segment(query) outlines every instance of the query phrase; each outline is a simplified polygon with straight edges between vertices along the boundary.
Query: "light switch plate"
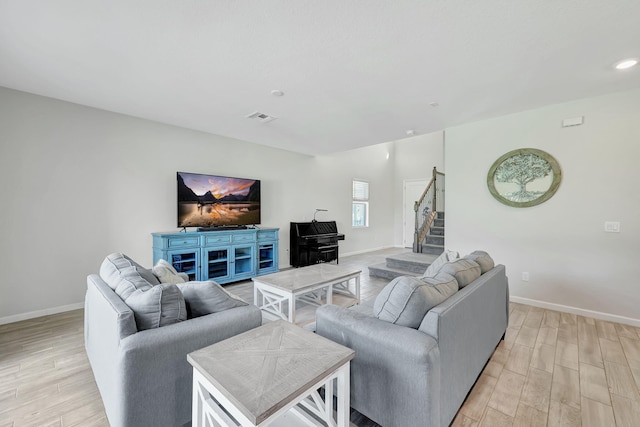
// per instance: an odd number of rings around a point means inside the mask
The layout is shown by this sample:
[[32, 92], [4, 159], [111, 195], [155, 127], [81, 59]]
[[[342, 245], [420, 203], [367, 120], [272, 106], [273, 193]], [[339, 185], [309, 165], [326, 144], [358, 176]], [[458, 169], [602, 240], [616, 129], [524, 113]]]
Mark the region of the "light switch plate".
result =
[[606, 232], [615, 233], [619, 233], [620, 231], [620, 222], [606, 221], [604, 224], [604, 231]]

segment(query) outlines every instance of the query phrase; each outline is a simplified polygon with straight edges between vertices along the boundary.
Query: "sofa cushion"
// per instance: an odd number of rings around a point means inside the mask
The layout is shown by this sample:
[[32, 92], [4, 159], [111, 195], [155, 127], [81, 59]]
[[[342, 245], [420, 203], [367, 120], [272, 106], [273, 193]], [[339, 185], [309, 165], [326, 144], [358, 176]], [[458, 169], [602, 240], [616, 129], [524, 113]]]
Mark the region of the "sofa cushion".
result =
[[426, 270], [422, 277], [433, 277], [437, 275], [443, 265], [448, 262], [453, 261], [459, 258], [458, 252], [454, 251], [449, 251], [445, 251], [430, 264]]
[[249, 305], [245, 301], [223, 289], [218, 283], [211, 281], [191, 281], [177, 284], [186, 302], [189, 318], [201, 316], [230, 309], [236, 307]]
[[465, 256], [464, 258], [474, 261], [480, 266], [481, 270], [481, 274], [483, 274], [495, 267], [494, 261], [488, 253], [484, 251], [476, 250]]
[[187, 316], [186, 304], [181, 292], [175, 284], [160, 284], [146, 289], [138, 289], [130, 293], [124, 302], [133, 310], [138, 331], [155, 328], [175, 323], [186, 320]]
[[153, 273], [141, 266], [124, 254], [120, 253], [114, 253], [107, 256], [101, 265], [99, 273], [101, 277], [114, 291], [120, 282], [121, 274], [121, 270], [133, 267], [137, 268], [138, 275], [152, 286], [160, 283]]
[[403, 276], [393, 279], [380, 293], [374, 303], [373, 313], [378, 319], [399, 325], [414, 328], [418, 328], [427, 312], [432, 308], [445, 300], [458, 290], [458, 285], [455, 278], [449, 274], [439, 273], [433, 278], [421, 278], [409, 276]]
[[153, 273], [161, 283], [183, 283], [186, 281], [184, 279], [169, 262], [163, 259], [159, 259], [155, 266], [151, 269]]
[[481, 274], [481, 268], [476, 262], [469, 259], [461, 258], [443, 265], [440, 270], [440, 273], [446, 273], [452, 275], [456, 280], [460, 289], [477, 279]]

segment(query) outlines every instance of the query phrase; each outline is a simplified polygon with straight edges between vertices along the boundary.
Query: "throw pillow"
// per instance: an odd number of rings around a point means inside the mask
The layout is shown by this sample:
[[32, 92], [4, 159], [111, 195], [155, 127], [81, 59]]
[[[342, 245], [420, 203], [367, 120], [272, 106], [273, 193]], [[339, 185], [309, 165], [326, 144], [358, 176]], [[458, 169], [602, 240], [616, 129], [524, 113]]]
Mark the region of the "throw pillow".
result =
[[458, 284], [453, 276], [444, 273], [440, 273], [432, 278], [421, 278], [409, 276], [403, 276], [393, 279], [381, 292], [375, 300], [373, 313], [378, 319], [399, 325], [414, 328], [418, 328], [427, 312], [432, 308], [444, 301], [458, 291]]
[[169, 262], [163, 259], [159, 259], [155, 266], [152, 269], [153, 273], [158, 279], [162, 283], [171, 283], [175, 284], [179, 283], [183, 283], [186, 281]]
[[121, 278], [121, 270], [131, 267], [136, 267], [136, 270], [140, 276], [152, 286], [160, 283], [156, 277], [148, 270], [144, 268], [127, 256], [121, 253], [114, 253], [107, 256], [101, 265], [99, 273], [101, 277], [111, 288], [115, 290]]
[[189, 318], [197, 317], [238, 307], [248, 305], [245, 301], [236, 296], [231, 294], [224, 289], [218, 283], [211, 281], [193, 281], [189, 282], [177, 284], [186, 302]]
[[481, 270], [481, 274], [483, 274], [495, 267], [494, 261], [487, 252], [478, 250], [476, 250], [465, 256], [464, 258], [474, 261], [480, 266]]
[[134, 292], [139, 290], [144, 292], [153, 286], [143, 277], [143, 268], [135, 266], [131, 266], [120, 270], [118, 279], [115, 283], [114, 291], [124, 302]]
[[452, 275], [456, 280], [460, 289], [477, 279], [481, 274], [480, 266], [474, 261], [462, 258], [454, 261], [444, 264], [440, 270], [440, 272], [446, 273]]
[[459, 258], [459, 254], [455, 251], [450, 251], [445, 251], [429, 265], [422, 277], [435, 277], [445, 263], [453, 261]]
[[146, 290], [138, 289], [131, 293], [124, 301], [133, 310], [138, 331], [155, 328], [183, 321], [187, 319], [187, 313], [185, 301], [180, 291], [175, 284], [161, 284], [150, 287]]

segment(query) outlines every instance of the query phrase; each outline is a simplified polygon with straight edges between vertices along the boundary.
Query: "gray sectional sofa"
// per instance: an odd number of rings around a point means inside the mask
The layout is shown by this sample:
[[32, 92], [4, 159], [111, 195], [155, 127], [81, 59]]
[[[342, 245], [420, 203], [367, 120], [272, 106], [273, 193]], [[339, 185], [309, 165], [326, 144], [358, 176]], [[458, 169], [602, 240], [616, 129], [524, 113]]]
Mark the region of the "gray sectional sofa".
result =
[[401, 277], [390, 282], [375, 300], [350, 309], [329, 305], [318, 308], [316, 318], [316, 333], [355, 350], [356, 354], [351, 363], [351, 407], [384, 427], [405, 426], [437, 427], [449, 425], [506, 331], [508, 319], [508, 284], [504, 265], [494, 266], [493, 260], [484, 252], [477, 251], [464, 258], [449, 263], [444, 253], [427, 271], [423, 277]]
[[[111, 427], [173, 427], [189, 425], [191, 420], [192, 370], [185, 356], [189, 353], [261, 325], [261, 314], [258, 308], [230, 297], [212, 282], [189, 283], [180, 285], [159, 283], [151, 273], [122, 254], [111, 254], [103, 263], [99, 274], [88, 275], [85, 302], [85, 347], [105, 409]], [[202, 290], [208, 291], [204, 298], [192, 299], [189, 308], [189, 299]], [[213, 305], [221, 310], [207, 314], [202, 310]], [[199, 317], [187, 318], [188, 308], [199, 313]]]

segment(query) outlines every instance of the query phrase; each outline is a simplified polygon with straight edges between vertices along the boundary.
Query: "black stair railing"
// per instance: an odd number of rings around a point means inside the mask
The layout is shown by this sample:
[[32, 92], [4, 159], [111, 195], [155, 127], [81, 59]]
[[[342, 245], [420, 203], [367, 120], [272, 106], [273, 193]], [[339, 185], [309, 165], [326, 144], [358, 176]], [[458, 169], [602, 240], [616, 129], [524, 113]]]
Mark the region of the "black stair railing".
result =
[[418, 201], [414, 202], [415, 226], [413, 248], [413, 252], [417, 253], [422, 252], [422, 244], [438, 212], [444, 212], [444, 194], [445, 174], [439, 171], [434, 167], [432, 173], [432, 178]]

